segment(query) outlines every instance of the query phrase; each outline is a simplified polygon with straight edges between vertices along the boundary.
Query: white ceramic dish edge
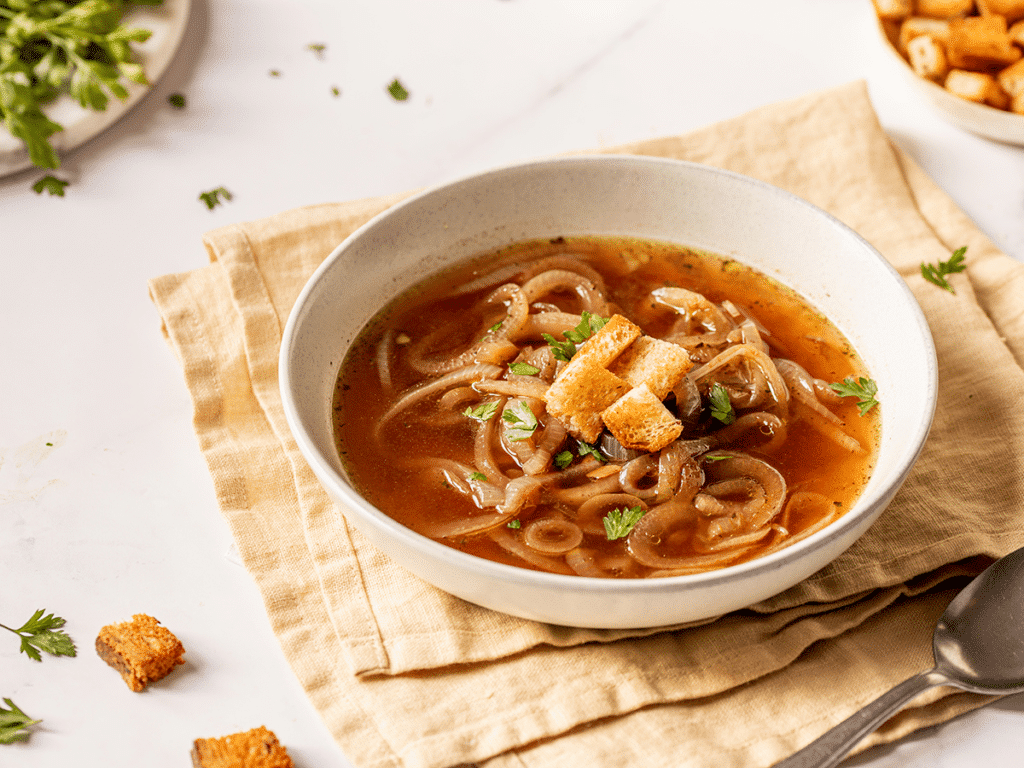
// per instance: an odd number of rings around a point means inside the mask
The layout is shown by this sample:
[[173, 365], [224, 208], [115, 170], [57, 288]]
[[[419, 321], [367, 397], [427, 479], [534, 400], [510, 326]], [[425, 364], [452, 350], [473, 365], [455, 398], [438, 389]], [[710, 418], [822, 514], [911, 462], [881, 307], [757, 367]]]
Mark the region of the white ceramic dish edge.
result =
[[[414, 195], [358, 229], [325, 260], [300, 294], [283, 334], [279, 371], [282, 393], [295, 392], [297, 403], [284, 396], [285, 414], [298, 446], [330, 496], [363, 535], [407, 569], [444, 590], [475, 603], [529, 619], [582, 627], [623, 628], [665, 626], [699, 620], [742, 608], [785, 590], [825, 566], [854, 542], [880, 515], [905, 479], [929, 432], [937, 390], [937, 367], [927, 322], [903, 280], [866, 241], [833, 217], [791, 194], [746, 177], [682, 161], [606, 155], [539, 161], [464, 178]], [[589, 233], [646, 236], [734, 255], [798, 290], [815, 305], [830, 307], [829, 316], [852, 338], [879, 384], [882, 401], [883, 435], [878, 467], [857, 507], [830, 527], [786, 550], [717, 572], [652, 580], [605, 580], [547, 574], [486, 561], [449, 548], [418, 535], [372, 507], [347, 484], [331, 438], [329, 401], [346, 346], [383, 301], [445, 263], [523, 238]], [[817, 274], [797, 276], [765, 266], [779, 253], [816, 246], [841, 246], [858, 267], [846, 270], [858, 289], [843, 297], [829, 294], [831, 279], [823, 262]], [[896, 340], [876, 331], [872, 344], [849, 331], [861, 295], [892, 307], [886, 314], [904, 337], [900, 355], [884, 350]], [[358, 306], [328, 294], [324, 286], [332, 271], [360, 270], [359, 259], [370, 259], [383, 279], [374, 287], [361, 285]], [[914, 376], [915, 403], [883, 405], [906, 376]], [[419, 237], [415, 251], [398, 253], [387, 244], [413, 232]], [[329, 341], [303, 331], [323, 324], [348, 330]], [[777, 230], [782, 211], [808, 225], [799, 232]], [[468, 225], [469, 237], [446, 236], [445, 221]], [[728, 215], [753, 199], [760, 207], [740, 220]], [[488, 185], [498, 179], [512, 185], [498, 198], [488, 193]], [[638, 226], [638, 218], [660, 205], [660, 221]], [[595, 190], [585, 211], [576, 197], [580, 189]], [[686, 235], [680, 235], [681, 206], [687, 209]], [[722, 230], [731, 236], [732, 246], [723, 247]]]

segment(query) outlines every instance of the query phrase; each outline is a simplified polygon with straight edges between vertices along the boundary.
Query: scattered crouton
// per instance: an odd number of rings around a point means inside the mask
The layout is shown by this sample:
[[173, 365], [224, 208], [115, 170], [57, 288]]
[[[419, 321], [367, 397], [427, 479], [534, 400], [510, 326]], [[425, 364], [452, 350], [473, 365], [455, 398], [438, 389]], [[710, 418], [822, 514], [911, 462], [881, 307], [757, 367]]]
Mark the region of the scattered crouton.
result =
[[998, 15], [1004, 17], [1009, 24], [1024, 18], [1024, 0], [977, 0], [977, 5], [979, 10], [982, 15]]
[[640, 336], [609, 366], [609, 370], [635, 387], [645, 383], [659, 400], [664, 400], [692, 367], [693, 363], [685, 349], [678, 345], [648, 336]]
[[917, 37], [927, 35], [943, 46], [948, 43], [949, 35], [949, 20], [913, 16], [905, 20], [900, 27], [899, 38], [899, 50], [904, 53], [908, 50], [910, 42]]
[[967, 15], [974, 10], [974, 0], [916, 0], [916, 13], [921, 16], [942, 19], [950, 19]]
[[130, 689], [136, 692], [142, 691], [149, 683], [163, 678], [176, 666], [184, 663], [184, 649], [179, 640], [156, 619], [144, 614], [135, 614], [131, 621], [104, 626], [100, 631], [95, 644], [98, 655], [109, 665], [118, 671]]
[[579, 351], [568, 366], [564, 368], [547, 390], [545, 397], [548, 412], [560, 421], [573, 436], [588, 443], [595, 443], [603, 428], [600, 413], [630, 389], [630, 384], [589, 358], [578, 360]]
[[889, 20], [901, 20], [906, 18], [913, 12], [913, 0], [872, 0], [879, 18]]
[[995, 107], [999, 109], [1007, 109], [1010, 105], [1011, 99], [991, 74], [954, 69], [949, 72], [945, 82], [945, 88], [952, 93], [966, 100]]
[[642, 330], [636, 325], [623, 316], [616, 314], [611, 317], [607, 323], [580, 346], [570, 362], [569, 366], [588, 362], [592, 362], [601, 367], [606, 367], [635, 340], [642, 335]]
[[997, 76], [997, 81], [1004, 91], [1012, 97], [1016, 97], [1024, 93], [1024, 58], [1016, 63], [1000, 71]]
[[682, 425], [645, 383], [632, 389], [603, 411], [602, 419], [610, 432], [622, 446], [628, 449], [652, 452], [661, 450], [679, 437], [682, 431]]
[[946, 53], [951, 68], [979, 71], [997, 70], [1014, 63], [1022, 58], [1024, 53], [1012, 43], [1008, 34], [1006, 18], [1000, 16], [981, 16], [952, 20], [950, 24], [950, 34]]
[[911, 40], [907, 49], [909, 62], [917, 75], [936, 82], [942, 82], [948, 73], [949, 67], [943, 45], [933, 38], [927, 35], [921, 35]]
[[218, 738], [201, 738], [195, 740], [191, 752], [193, 768], [294, 768], [294, 764], [285, 747], [280, 744], [275, 734], [263, 726], [251, 730]]

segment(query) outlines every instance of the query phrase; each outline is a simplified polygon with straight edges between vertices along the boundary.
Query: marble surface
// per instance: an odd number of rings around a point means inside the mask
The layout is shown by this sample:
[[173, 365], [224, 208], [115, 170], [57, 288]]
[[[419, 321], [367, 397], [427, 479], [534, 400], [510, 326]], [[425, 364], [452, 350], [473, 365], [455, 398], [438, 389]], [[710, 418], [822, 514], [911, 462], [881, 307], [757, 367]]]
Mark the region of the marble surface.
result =
[[[209, 229], [307, 204], [379, 195], [435, 183], [496, 165], [567, 151], [685, 132], [775, 101], [865, 78], [883, 125], [1002, 249], [1024, 262], [1024, 149], [985, 141], [944, 123], [909, 88], [880, 47], [869, 0], [736, 0], [724, 5], [684, 0], [195, 0], [182, 48], [160, 83], [123, 120], [66, 157], [60, 175], [71, 182], [63, 199], [32, 192], [34, 169], [0, 178], [0, 623], [18, 624], [39, 607], [66, 617], [80, 657], [31, 661], [17, 652], [17, 639], [0, 632], [0, 693], [42, 721], [27, 743], [0, 747], [0, 765], [45, 768], [70, 765], [184, 766], [191, 741], [267, 724], [285, 742], [300, 768], [349, 765], [315, 714], [281, 655], [250, 576], [229, 557], [231, 543], [190, 424], [191, 404], [147, 293], [148, 278], [205, 264], [200, 237]], [[1024, 698], [1014, 697], [850, 761], [871, 768], [949, 768], [1018, 765], [1024, 746]], [[177, 631], [188, 650], [188, 664], [141, 696], [131, 693], [90, 649], [99, 627], [143, 610]], [[234, 200], [211, 211], [197, 200], [198, 193], [221, 185], [232, 191]], [[409, 90], [409, 101], [395, 103], [384, 89], [397, 76]], [[174, 91], [187, 95], [184, 111], [168, 105]], [[307, 48], [310, 43], [326, 44], [322, 56]]]

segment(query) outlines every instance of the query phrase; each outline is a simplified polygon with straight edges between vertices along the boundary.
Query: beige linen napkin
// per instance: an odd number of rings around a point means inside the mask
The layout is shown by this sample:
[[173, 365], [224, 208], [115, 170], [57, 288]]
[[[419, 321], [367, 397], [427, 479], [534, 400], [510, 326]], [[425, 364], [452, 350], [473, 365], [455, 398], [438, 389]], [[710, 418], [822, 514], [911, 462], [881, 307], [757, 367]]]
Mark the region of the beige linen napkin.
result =
[[[581, 764], [600, 766], [769, 766], [896, 683], [931, 665], [930, 638], [934, 622], [954, 593], [947, 579], [975, 573], [993, 559], [1024, 545], [1019, 518], [1024, 496], [1024, 266], [1001, 254], [930, 180], [891, 144], [879, 125], [863, 83], [854, 84], [764, 108], [685, 136], [618, 147], [612, 151], [680, 158], [728, 168], [785, 188], [830, 211], [870, 240], [907, 280], [930, 322], [940, 362], [940, 394], [934, 429], [904, 489], [868, 533], [830, 566], [782, 595], [703, 626], [644, 632], [583, 630], [532, 623], [479, 608], [435, 590], [390, 562], [344, 522], [301, 458], [285, 424], [276, 379], [279, 341], [289, 310], [309, 275], [338, 243], [365, 220], [405, 196], [320, 205], [214, 231], [204, 238], [212, 263], [191, 272], [154, 279], [149, 287], [193, 398], [195, 430], [242, 559], [261, 590], [270, 622], [293, 669], [346, 756], [360, 768], [449, 766], [463, 763], [540, 768]], [[941, 690], [921, 698], [866, 743], [886, 742], [977, 705], [985, 699]], [[955, 296], [923, 280], [918, 266], [946, 259], [960, 245], [968, 245], [967, 272], [952, 277]]]

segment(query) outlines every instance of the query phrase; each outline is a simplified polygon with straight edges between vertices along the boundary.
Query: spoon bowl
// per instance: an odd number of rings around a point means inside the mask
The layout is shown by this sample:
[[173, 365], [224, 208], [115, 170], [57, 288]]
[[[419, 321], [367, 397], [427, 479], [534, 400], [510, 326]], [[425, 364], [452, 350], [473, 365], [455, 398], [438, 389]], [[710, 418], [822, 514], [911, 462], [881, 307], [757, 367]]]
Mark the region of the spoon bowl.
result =
[[945, 685], [974, 693], [1000, 695], [1024, 692], [1024, 547], [995, 562], [968, 584], [951, 602], [936, 625], [933, 640], [934, 667], [904, 681], [863, 708], [787, 759], [777, 764], [775, 768], [829, 768], [838, 764], [862, 738], [873, 731], [911, 699], [930, 688]]

